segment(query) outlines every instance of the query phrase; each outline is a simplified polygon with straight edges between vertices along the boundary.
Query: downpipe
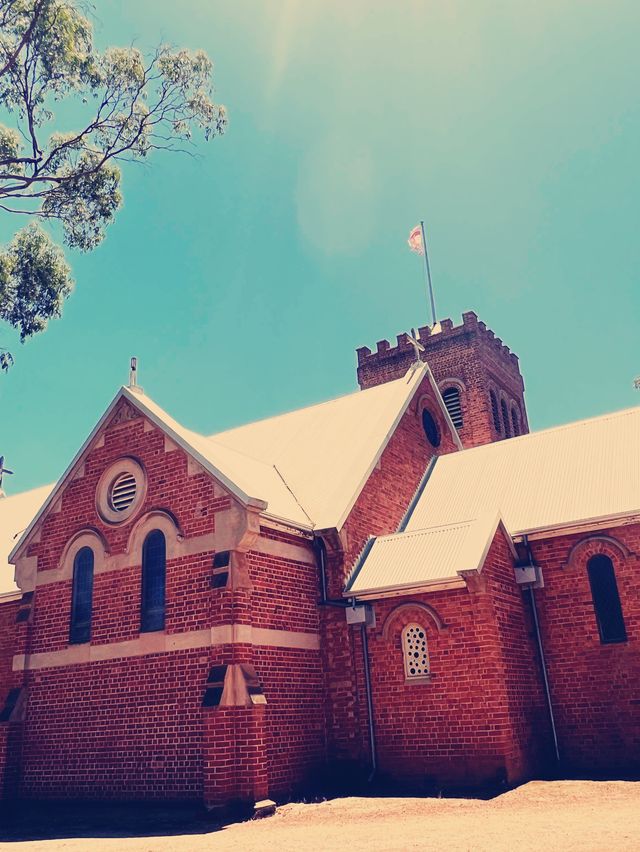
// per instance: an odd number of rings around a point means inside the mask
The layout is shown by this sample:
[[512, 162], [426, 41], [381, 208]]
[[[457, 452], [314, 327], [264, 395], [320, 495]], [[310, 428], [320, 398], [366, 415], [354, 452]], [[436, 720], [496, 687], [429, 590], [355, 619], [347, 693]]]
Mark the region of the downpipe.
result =
[[538, 649], [540, 657], [542, 671], [548, 711], [553, 737], [556, 760], [559, 764], [560, 760], [559, 746], [556, 727], [548, 677], [547, 672], [547, 667], [543, 647], [537, 611], [534, 591], [533, 587], [529, 587], [529, 593], [535, 628]]
[[370, 672], [370, 664], [366, 623], [361, 625], [361, 634], [363, 653], [365, 684], [367, 703], [369, 727], [369, 732], [371, 759], [371, 772], [368, 778], [370, 784], [377, 772], [377, 751], [375, 735], [372, 692]]

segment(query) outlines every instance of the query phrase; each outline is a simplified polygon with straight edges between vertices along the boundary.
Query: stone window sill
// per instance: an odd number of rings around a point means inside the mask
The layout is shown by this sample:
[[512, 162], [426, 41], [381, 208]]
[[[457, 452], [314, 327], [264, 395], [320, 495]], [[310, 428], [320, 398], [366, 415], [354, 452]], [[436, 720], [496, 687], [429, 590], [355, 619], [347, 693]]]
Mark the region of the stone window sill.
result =
[[432, 675], [425, 675], [423, 676], [409, 677], [405, 677], [405, 685], [419, 685], [426, 684], [430, 683], [432, 679]]

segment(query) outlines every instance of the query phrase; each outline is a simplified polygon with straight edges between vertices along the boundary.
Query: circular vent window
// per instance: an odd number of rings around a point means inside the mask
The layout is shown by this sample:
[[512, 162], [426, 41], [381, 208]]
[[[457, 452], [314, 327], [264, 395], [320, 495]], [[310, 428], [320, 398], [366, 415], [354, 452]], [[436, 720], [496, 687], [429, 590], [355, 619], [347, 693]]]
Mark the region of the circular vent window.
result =
[[109, 503], [111, 508], [117, 512], [125, 512], [133, 503], [136, 496], [137, 486], [136, 479], [131, 472], [125, 472], [116, 478], [111, 486], [109, 496]]
[[112, 524], [120, 524], [132, 519], [143, 506], [145, 498], [147, 484], [145, 474], [140, 464], [135, 460], [129, 457], [124, 457], [111, 464], [103, 473], [99, 481], [96, 491], [96, 508], [103, 520]]

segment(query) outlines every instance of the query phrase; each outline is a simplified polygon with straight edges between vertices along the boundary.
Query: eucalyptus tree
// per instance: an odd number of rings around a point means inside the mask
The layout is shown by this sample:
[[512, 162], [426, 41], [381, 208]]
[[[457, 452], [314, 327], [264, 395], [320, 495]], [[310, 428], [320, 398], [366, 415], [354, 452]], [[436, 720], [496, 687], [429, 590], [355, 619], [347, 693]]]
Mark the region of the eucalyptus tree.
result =
[[[224, 132], [226, 120], [225, 108], [213, 101], [212, 63], [206, 53], [161, 45], [146, 57], [137, 47], [112, 47], [100, 52], [93, 43], [92, 7], [77, 0], [0, 0], [0, 212], [30, 220], [0, 252], [0, 319], [18, 331], [21, 341], [44, 329], [50, 318], [60, 316], [63, 303], [73, 286], [70, 268], [61, 249], [43, 228], [41, 222], [60, 222], [63, 242], [69, 247], [87, 252], [99, 245], [121, 204], [121, 162], [146, 159], [155, 150], [184, 151], [191, 145], [194, 131], [208, 140]], [[6, 349], [0, 349], [0, 368], [7, 369], [14, 359]], [[62, 121], [61, 113], [74, 119]]]

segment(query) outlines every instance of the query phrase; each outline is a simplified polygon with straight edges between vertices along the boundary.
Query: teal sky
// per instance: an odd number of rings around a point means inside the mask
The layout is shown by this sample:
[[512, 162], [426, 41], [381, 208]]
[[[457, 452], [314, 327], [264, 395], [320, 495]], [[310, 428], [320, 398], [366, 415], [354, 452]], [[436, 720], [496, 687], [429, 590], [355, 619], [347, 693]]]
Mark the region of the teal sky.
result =
[[[225, 0], [113, 0], [98, 4], [97, 43], [151, 47], [161, 39], [207, 51], [214, 61], [217, 97], [230, 111], [227, 135], [197, 148], [198, 158], [160, 153], [147, 166], [128, 165], [124, 177], [125, 204], [102, 246], [89, 255], [68, 254], [78, 285], [60, 320], [22, 347], [2, 328], [2, 342], [14, 346], [17, 364], [0, 382], [0, 451], [17, 474], [4, 480], [9, 494], [55, 479], [62, 472], [128, 374], [129, 355], [138, 355], [144, 390], [184, 425], [207, 433], [349, 392], [355, 388], [355, 348], [428, 322], [421, 261], [406, 248], [407, 233], [422, 216], [426, 220], [439, 315], [459, 321], [462, 310], [473, 309], [521, 358], [531, 428], [540, 428], [640, 403], [631, 383], [640, 372], [640, 241], [637, 234], [640, 217], [640, 6], [636, 0], [409, 2], [405, 0]], [[3, 214], [0, 237], [4, 241], [24, 222]]]

